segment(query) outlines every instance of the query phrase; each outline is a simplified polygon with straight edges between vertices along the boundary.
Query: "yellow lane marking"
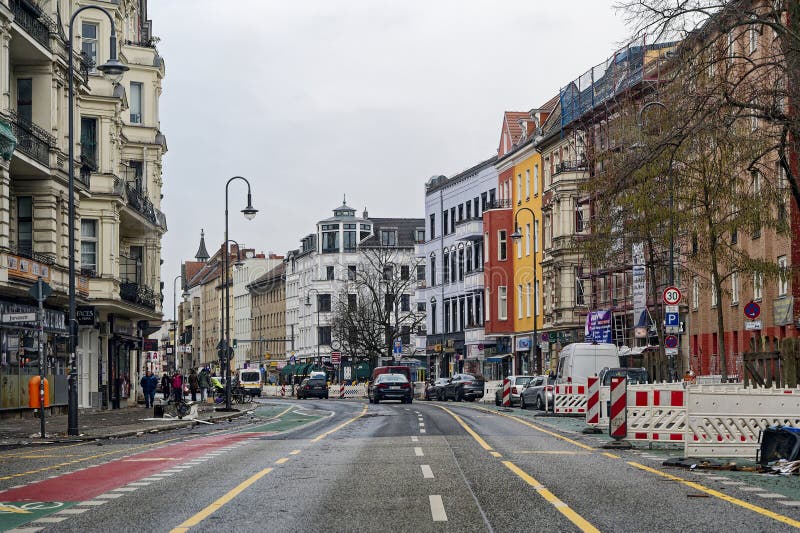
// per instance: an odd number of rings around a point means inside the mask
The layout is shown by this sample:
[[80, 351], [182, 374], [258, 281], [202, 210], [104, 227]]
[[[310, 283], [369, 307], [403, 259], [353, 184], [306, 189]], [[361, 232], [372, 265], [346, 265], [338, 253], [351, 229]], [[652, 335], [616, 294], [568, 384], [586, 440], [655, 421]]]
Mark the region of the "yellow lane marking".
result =
[[302, 451], [300, 450], [292, 450], [294, 451], [290, 452], [290, 455], [296, 455], [300, 453]]
[[800, 528], [800, 521], [785, 516], [725, 494], [688, 480], [662, 472], [635, 462], [628, 462], [628, 464], [640, 469], [683, 484], [694, 489], [755, 512], [762, 515], [792, 526], [796, 528]]
[[599, 530], [573, 510], [534, 478], [509, 461], [503, 461], [504, 465], [536, 490], [538, 494], [551, 504], [582, 531], [587, 532], [595, 532], [599, 533]]
[[520, 454], [542, 454], [565, 455], [589, 455], [592, 453], [587, 451], [550, 451], [538, 450], [540, 451], [532, 450], [518, 450], [511, 453]]
[[171, 530], [170, 533], [182, 533], [188, 531], [189, 528], [198, 524], [234, 498], [248, 487], [264, 476], [271, 472], [274, 468], [270, 467], [264, 469], [245, 480], [230, 491], [199, 512]]
[[26, 510], [19, 508], [15, 506], [10, 506], [0, 505], [0, 512], [8, 513], [25, 514], [31, 514], [31, 511]]
[[435, 405], [446, 412], [452, 416], [465, 430], [469, 434], [473, 437], [484, 450], [491, 451], [492, 447], [487, 443], [469, 426], [457, 415], [450, 410], [446, 408], [439, 405]]
[[594, 449], [590, 446], [580, 443], [569, 438], [547, 430], [514, 416], [481, 408], [475, 408], [491, 413], [511, 419], [538, 431], [567, 442], [583, 449], [594, 451]]
[[[251, 485], [272, 471], [273, 467], [268, 467], [255, 474], [243, 482], [202, 510], [171, 530], [170, 533], [185, 533], [192, 527], [198, 524], [225, 505]], [[352, 422], [363, 416], [367, 411], [367, 406], [365, 405], [359, 414], [336, 427], [320, 435], [311, 441], [316, 442], [329, 435], [341, 429]], [[275, 462], [281, 464], [289, 460], [287, 458], [283, 458]], [[299, 453], [301, 450], [294, 450], [291, 454]]]
[[613, 459], [619, 459], [620, 457], [620, 456], [607, 452], [602, 452], [602, 455], [606, 456]]
[[92, 459], [117, 454], [129, 453], [130, 451], [144, 448], [153, 447], [169, 442], [182, 439], [184, 437], [177, 437], [175, 438], [167, 439], [153, 443], [127, 448], [112, 451], [99, 454], [96, 454], [65, 462], [25, 472], [17, 473], [1, 477], [0, 480], [6, 480], [31, 475], [79, 463]]
[[501, 455], [500, 453], [495, 451], [491, 451], [490, 454], [495, 457], [498, 457], [496, 458], [502, 457], [502, 453]]
[[[4, 454], [0, 454], [0, 459], [7, 458], [25, 456], [31, 455], [31, 451], [28, 449], [24, 451], [11, 452]], [[86, 445], [90, 441], [83, 441], [78, 443], [56, 447], [48, 447], [46, 451], [50, 452], [67, 448]]]
[[289, 459], [287, 456], [276, 461], [275, 464], [283, 464], [290, 460]]
[[365, 405], [362, 410], [360, 414], [348, 420], [342, 424], [324, 433], [323, 433], [311, 440], [311, 442], [316, 442], [341, 429], [366, 414], [367, 410], [367, 406]]

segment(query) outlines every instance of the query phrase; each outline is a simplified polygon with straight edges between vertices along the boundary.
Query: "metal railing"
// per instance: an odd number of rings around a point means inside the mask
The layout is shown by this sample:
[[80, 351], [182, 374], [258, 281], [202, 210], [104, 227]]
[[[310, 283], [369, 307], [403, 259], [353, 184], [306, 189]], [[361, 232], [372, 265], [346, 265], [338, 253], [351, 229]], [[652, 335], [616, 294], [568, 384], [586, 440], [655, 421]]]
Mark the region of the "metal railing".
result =
[[554, 176], [561, 173], [566, 172], [573, 172], [586, 171], [588, 168], [587, 163], [584, 159], [579, 161], [562, 161], [556, 165], [553, 174]]
[[511, 200], [503, 199], [495, 199], [495, 200], [488, 202], [485, 210], [496, 209], [511, 208]]
[[19, 117], [14, 110], [6, 110], [11, 119], [12, 130], [17, 138], [17, 149], [49, 168], [50, 164], [50, 149], [55, 143], [55, 138], [45, 130], [39, 126]]
[[31, 259], [40, 263], [51, 266], [55, 264], [55, 257], [52, 255], [33, 251], [32, 246], [26, 245], [18, 245], [12, 243], [9, 248], [10, 254], [26, 258]]
[[120, 296], [122, 300], [152, 308], [155, 308], [156, 304], [156, 297], [155, 292], [150, 287], [133, 282], [124, 282], [120, 284]]
[[135, 210], [143, 216], [154, 225], [161, 226], [161, 221], [159, 216], [160, 212], [153, 206], [152, 202], [148, 199], [143, 191], [132, 183], [126, 181], [125, 186], [128, 206]]
[[30, 1], [22, 0], [11, 0], [10, 3], [11, 10], [14, 15], [14, 21], [34, 39], [48, 50], [51, 50], [49, 41], [50, 27], [41, 20], [46, 18], [38, 7]]

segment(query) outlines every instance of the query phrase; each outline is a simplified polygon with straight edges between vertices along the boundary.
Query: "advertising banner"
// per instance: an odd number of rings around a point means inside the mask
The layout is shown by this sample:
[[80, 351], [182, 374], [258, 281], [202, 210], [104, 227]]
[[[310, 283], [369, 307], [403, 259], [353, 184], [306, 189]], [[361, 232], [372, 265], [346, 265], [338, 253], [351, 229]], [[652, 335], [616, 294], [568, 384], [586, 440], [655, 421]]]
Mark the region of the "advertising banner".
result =
[[612, 331], [611, 327], [612, 319], [612, 314], [610, 309], [605, 310], [591, 311], [587, 316], [585, 328], [585, 338], [586, 342], [608, 343], [612, 343]]
[[[646, 328], [648, 325], [647, 304], [646, 281], [646, 272], [643, 247], [644, 249], [644, 243], [632, 244], [632, 257], [633, 261], [632, 270], [632, 288], [633, 310], [633, 324], [634, 328]], [[639, 337], [640, 331], [646, 337], [647, 329], [635, 329], [636, 337]]]

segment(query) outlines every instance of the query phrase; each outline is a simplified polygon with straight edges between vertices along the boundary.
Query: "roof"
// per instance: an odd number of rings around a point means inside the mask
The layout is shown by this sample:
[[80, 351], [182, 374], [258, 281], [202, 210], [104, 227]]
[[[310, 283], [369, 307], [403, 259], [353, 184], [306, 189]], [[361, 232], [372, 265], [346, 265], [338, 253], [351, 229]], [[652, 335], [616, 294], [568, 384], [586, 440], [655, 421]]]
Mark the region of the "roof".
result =
[[373, 225], [373, 234], [369, 237], [360, 242], [359, 247], [366, 248], [376, 248], [381, 247], [380, 240], [380, 231], [383, 229], [397, 229], [397, 241], [396, 248], [408, 248], [412, 247], [417, 243], [416, 238], [416, 229], [425, 229], [424, 219], [420, 218], [371, 218], [370, 221]]
[[543, 112], [551, 113], [555, 108], [559, 101], [559, 94], [556, 94], [549, 100], [538, 108], [537, 109]]
[[522, 128], [519, 120], [530, 119], [530, 116], [528, 112], [507, 111], [504, 114], [504, 127], [510, 135], [512, 144], [516, 144], [522, 136]]
[[201, 229], [201, 237], [199, 246], [198, 250], [195, 255], [195, 259], [201, 262], [208, 260], [210, 256], [206, 248], [204, 237], [204, 231], [205, 230]]
[[283, 279], [284, 279], [286, 268], [286, 263], [284, 261], [249, 284], [247, 286], [248, 289], [259, 287], [265, 287]]
[[481, 171], [488, 167], [492, 167], [498, 158], [495, 154], [469, 168], [459, 172], [450, 177], [440, 176], [432, 177], [426, 184], [426, 195], [455, 184], [467, 178], [472, 177]]

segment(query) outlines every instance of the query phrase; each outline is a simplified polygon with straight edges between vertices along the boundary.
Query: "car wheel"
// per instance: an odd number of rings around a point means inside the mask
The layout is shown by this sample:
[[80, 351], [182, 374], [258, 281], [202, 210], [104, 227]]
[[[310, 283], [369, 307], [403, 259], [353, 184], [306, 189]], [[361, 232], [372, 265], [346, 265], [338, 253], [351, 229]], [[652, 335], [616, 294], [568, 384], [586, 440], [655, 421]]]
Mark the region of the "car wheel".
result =
[[324, 399], [327, 399], [325, 400], [329, 399], [329, 395], [327, 394], [325, 394]]
[[520, 409], [525, 410], [527, 409], [527, 404], [526, 406], [525, 400], [523, 395], [521, 395], [520, 398]]
[[374, 402], [375, 404], [379, 404], [380, 402], [380, 400], [377, 394], [376, 394], [374, 398]]
[[456, 394], [455, 401], [462, 402], [464, 401], [464, 394], [463, 389], [459, 389]]
[[540, 410], [544, 410], [544, 406], [545, 407], [541, 396], [537, 396], [536, 405], [537, 409]]

